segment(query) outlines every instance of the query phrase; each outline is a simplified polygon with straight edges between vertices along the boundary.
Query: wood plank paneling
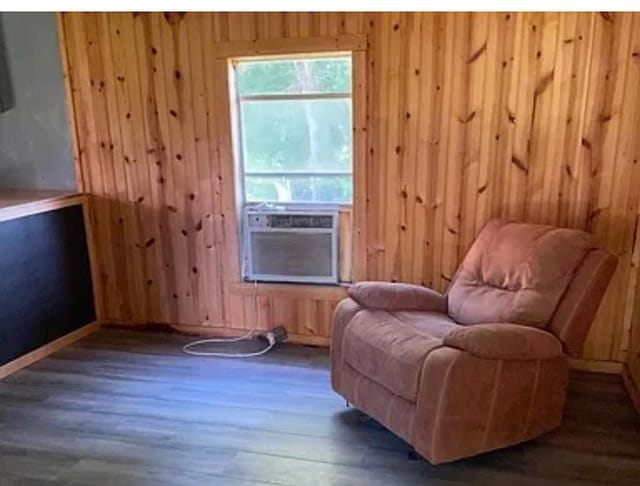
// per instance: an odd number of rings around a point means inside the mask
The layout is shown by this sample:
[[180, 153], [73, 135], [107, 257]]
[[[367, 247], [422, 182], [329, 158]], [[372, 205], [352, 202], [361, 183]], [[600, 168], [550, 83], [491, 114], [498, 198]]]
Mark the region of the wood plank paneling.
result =
[[[102, 320], [128, 323], [161, 322], [188, 326], [244, 329], [254, 320], [251, 297], [231, 291], [239, 277], [234, 172], [226, 68], [215, 45], [252, 46], [265, 39], [276, 46], [282, 38], [306, 47], [311, 37], [367, 35], [366, 57], [356, 59], [366, 87], [356, 87], [356, 96], [365, 100], [366, 123], [357, 129], [367, 133], [358, 140], [357, 198], [363, 199], [365, 219], [355, 220], [354, 269], [358, 278], [409, 281], [444, 289], [479, 229], [491, 217], [499, 216], [586, 229], [620, 258], [620, 265], [585, 347], [584, 359], [625, 361], [629, 355], [631, 374], [640, 377], [638, 301], [640, 142], [637, 129], [640, 122], [640, 14], [624, 13], [517, 13], [171, 13], [63, 13], [62, 26], [83, 186], [92, 196], [91, 212], [102, 291]], [[264, 295], [258, 298], [262, 328], [282, 323], [300, 336], [329, 337], [332, 299]]]

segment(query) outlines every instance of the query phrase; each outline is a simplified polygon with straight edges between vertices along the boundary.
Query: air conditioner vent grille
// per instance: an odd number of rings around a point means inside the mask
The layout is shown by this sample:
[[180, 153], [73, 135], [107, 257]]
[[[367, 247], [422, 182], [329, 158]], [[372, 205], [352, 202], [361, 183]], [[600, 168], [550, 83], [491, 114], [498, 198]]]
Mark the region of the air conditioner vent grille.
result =
[[266, 219], [266, 226], [273, 228], [331, 228], [333, 225], [333, 217], [329, 215], [312, 215], [304, 214], [300, 215], [282, 214], [269, 214]]
[[252, 267], [255, 273], [265, 275], [285, 275], [291, 277], [316, 276], [330, 279], [332, 275], [331, 234], [302, 233], [270, 231], [272, 232], [256, 232], [252, 234], [251, 243], [254, 250], [252, 254]]

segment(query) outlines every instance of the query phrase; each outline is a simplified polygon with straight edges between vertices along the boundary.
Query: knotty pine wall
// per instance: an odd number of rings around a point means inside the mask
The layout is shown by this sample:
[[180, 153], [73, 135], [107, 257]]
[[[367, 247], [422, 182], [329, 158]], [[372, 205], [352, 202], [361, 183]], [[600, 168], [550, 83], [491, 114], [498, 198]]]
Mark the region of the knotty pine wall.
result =
[[[251, 289], [238, 284], [232, 155], [228, 147], [227, 99], [215, 70], [216, 42], [367, 34], [367, 151], [364, 166], [366, 216], [363, 243], [354, 248], [354, 258], [366, 256], [363, 276], [369, 279], [411, 281], [444, 290], [477, 232], [488, 219], [498, 216], [586, 229], [620, 259], [619, 267], [584, 350], [585, 359], [625, 361], [629, 348], [640, 255], [638, 224], [640, 183], [640, 14], [612, 13], [234, 13], [188, 14], [77, 13], [61, 15], [61, 42], [65, 52], [75, 126], [77, 167], [85, 191], [92, 195], [91, 217], [100, 293], [100, 316], [103, 321], [127, 323], [170, 322], [203, 334], [247, 327], [254, 318]], [[260, 291], [258, 302], [263, 327], [283, 323], [300, 339], [323, 343], [330, 334], [330, 316], [342, 292], [301, 289], [292, 292]]]

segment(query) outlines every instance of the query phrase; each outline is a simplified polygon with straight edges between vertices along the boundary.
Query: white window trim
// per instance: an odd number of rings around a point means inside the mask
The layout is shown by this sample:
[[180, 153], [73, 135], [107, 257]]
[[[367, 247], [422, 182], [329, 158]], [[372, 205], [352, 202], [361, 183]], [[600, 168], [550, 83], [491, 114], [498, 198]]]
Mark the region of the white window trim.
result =
[[312, 100], [335, 99], [351, 99], [353, 95], [349, 92], [339, 92], [333, 93], [300, 93], [278, 94], [269, 94], [247, 95], [238, 95], [239, 101], [277, 101], [300, 100]]
[[[237, 166], [241, 206], [254, 205], [262, 203], [267, 203], [290, 208], [325, 208], [352, 207], [354, 196], [351, 201], [289, 201], [285, 202], [274, 200], [248, 200], [246, 192], [246, 176], [289, 177], [322, 177], [349, 176], [353, 178], [355, 152], [352, 148], [352, 164], [351, 171], [331, 171], [324, 172], [284, 171], [280, 172], [272, 171], [245, 171], [245, 158], [243, 141], [242, 109], [241, 102], [246, 101], [277, 101], [298, 100], [351, 99], [352, 119], [353, 125], [353, 89], [349, 92], [321, 93], [299, 93], [277, 94], [243, 95], [239, 94], [238, 78], [236, 69], [239, 64], [244, 61], [254, 62], [259, 61], [269, 62], [287, 59], [308, 59], [328, 57], [349, 57], [353, 64], [353, 52], [311, 52], [300, 54], [255, 57], [249, 56], [235, 58], [231, 61], [234, 103], [235, 107], [237, 156], [238, 160]], [[352, 146], [354, 141], [352, 136]]]

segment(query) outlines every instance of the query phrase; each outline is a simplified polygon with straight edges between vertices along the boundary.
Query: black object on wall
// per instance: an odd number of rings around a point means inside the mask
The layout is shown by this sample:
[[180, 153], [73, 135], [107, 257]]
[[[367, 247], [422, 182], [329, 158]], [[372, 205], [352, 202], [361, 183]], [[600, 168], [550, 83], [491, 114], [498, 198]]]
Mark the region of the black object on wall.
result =
[[92, 286], [82, 207], [78, 205], [12, 220], [0, 222], [0, 366], [85, 325], [95, 321]]
[[14, 107], [15, 101], [12, 85], [10, 70], [9, 72], [8, 59], [5, 44], [5, 39], [2, 22], [2, 18], [0, 16], [0, 113], [7, 111]]

